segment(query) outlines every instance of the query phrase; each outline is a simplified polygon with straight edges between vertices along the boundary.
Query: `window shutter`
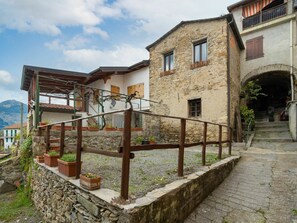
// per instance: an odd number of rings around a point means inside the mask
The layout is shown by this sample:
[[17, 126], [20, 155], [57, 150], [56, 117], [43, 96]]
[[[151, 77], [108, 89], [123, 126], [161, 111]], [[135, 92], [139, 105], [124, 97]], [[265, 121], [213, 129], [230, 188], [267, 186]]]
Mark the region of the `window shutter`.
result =
[[257, 58], [262, 57], [264, 56], [263, 49], [263, 36], [260, 36], [246, 41], [246, 60], [256, 59]]

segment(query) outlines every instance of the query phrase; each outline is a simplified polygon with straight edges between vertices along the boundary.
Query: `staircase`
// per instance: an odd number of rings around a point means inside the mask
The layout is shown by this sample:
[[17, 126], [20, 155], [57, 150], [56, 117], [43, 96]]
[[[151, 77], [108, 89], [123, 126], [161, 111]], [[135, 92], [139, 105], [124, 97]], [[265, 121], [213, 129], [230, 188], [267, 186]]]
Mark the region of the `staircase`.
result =
[[271, 149], [276, 148], [283, 145], [284, 144], [292, 144], [293, 140], [290, 133], [287, 121], [279, 121], [273, 122], [257, 121], [255, 124], [255, 134], [252, 143], [251, 147], [269, 148]]

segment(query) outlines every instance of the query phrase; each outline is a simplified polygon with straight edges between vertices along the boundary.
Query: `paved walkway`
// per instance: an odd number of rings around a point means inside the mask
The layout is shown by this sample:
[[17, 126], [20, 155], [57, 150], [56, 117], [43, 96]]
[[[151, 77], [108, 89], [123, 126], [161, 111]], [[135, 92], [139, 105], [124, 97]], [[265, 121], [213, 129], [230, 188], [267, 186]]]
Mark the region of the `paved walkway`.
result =
[[234, 222], [243, 223], [278, 223], [297, 222], [297, 143], [290, 146], [296, 148], [296, 152], [288, 151], [282, 151], [281, 148], [274, 150], [251, 148], [247, 151], [242, 153], [242, 158], [230, 175], [209, 197], [202, 202], [186, 220], [185, 223], [207, 223], [211, 222], [236, 223]]

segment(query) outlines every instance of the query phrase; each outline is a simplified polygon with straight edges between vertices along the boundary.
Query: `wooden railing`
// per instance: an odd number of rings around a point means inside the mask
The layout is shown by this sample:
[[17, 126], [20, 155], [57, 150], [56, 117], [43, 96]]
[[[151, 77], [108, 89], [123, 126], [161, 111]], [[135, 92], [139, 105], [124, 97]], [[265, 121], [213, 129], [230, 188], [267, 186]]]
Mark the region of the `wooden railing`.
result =
[[[170, 149], [179, 149], [178, 156], [178, 176], [184, 176], [184, 149], [190, 147], [200, 145], [202, 145], [202, 165], [206, 165], [206, 149], [207, 145], [215, 144], [218, 145], [218, 158], [222, 159], [222, 149], [223, 143], [228, 143], [228, 152], [231, 156], [232, 128], [225, 125], [194, 119], [177, 117], [173, 116], [160, 115], [139, 111], [134, 111], [131, 109], [127, 110], [122, 110], [100, 114], [88, 117], [50, 124], [45, 126], [39, 126], [39, 134], [41, 134], [41, 128], [46, 128], [45, 140], [46, 142], [46, 152], [48, 152], [50, 148], [50, 130], [53, 125], [61, 125], [60, 138], [60, 156], [64, 155], [65, 127], [65, 123], [76, 122], [77, 139], [76, 150], [76, 162], [81, 164], [81, 151], [86, 152], [99, 154], [109, 156], [122, 158], [121, 194], [121, 198], [128, 200], [130, 167], [130, 159], [133, 159], [135, 156], [133, 152], [140, 151]], [[122, 146], [119, 147], [117, 152], [97, 150], [94, 148], [82, 148], [82, 120], [87, 118], [117, 113], [121, 113], [124, 112], [124, 120], [123, 139]], [[171, 144], [167, 143], [143, 145], [131, 145], [131, 126], [132, 114], [133, 112], [160, 118], [166, 118], [179, 120], [180, 124], [179, 143], [173, 143]], [[203, 139], [194, 143], [186, 143], [186, 125], [188, 121], [196, 123], [203, 123]], [[218, 137], [217, 141], [207, 141], [208, 125], [213, 125], [218, 127]], [[81, 172], [81, 166], [77, 164], [76, 177], [78, 179]], [[223, 128], [227, 128], [227, 138], [223, 141]]]
[[287, 4], [285, 3], [280, 5], [279, 5], [267, 10], [261, 11], [258, 13], [254, 15], [243, 19], [243, 29], [245, 29], [253, 26], [273, 19], [287, 14]]

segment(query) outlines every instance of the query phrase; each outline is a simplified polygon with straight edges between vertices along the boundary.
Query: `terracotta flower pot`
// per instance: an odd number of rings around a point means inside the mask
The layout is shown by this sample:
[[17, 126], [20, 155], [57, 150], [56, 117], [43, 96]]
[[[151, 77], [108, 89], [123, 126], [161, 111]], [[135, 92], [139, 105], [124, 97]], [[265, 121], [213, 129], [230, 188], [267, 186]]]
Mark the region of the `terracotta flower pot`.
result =
[[47, 154], [44, 154], [44, 163], [48, 166], [52, 167], [56, 167], [58, 166], [58, 162], [57, 161], [59, 157], [59, 155], [51, 156]]
[[[76, 176], [76, 168], [77, 162], [66, 162], [62, 160], [58, 159], [58, 171], [68, 177], [71, 177]], [[81, 166], [81, 163], [80, 164]]]
[[36, 156], [36, 159], [38, 163], [44, 163], [44, 156]]
[[85, 174], [80, 174], [80, 183], [81, 187], [82, 187], [88, 190], [92, 190], [99, 189], [101, 185], [101, 177], [99, 176], [94, 177], [96, 178], [90, 178], [84, 175]]

